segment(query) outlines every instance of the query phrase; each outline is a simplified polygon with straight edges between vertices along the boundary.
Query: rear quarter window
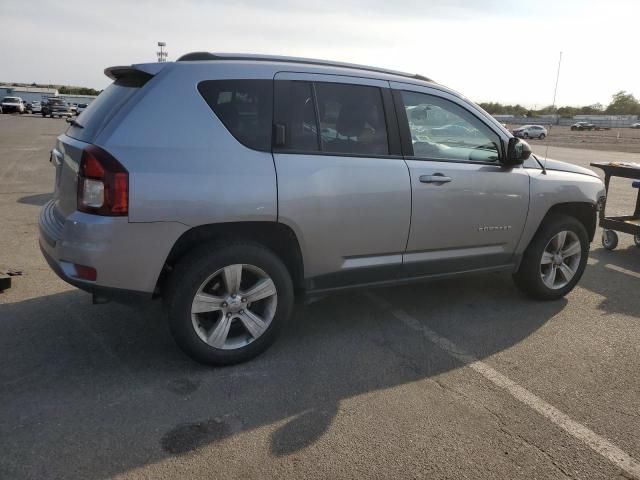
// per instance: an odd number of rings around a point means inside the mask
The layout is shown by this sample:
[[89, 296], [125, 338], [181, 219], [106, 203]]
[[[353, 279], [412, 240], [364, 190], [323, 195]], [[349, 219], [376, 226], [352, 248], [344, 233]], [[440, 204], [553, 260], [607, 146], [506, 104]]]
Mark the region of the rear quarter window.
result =
[[249, 148], [261, 151], [271, 151], [273, 98], [273, 80], [208, 80], [198, 83], [198, 91], [215, 114], [234, 137], [238, 141]]

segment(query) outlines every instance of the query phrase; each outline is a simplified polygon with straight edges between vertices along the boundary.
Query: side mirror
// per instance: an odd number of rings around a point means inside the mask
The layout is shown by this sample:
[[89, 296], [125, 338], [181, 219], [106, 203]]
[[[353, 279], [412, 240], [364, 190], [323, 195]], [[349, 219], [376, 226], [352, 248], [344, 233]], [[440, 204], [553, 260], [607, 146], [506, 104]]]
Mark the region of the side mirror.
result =
[[506, 166], [512, 166], [521, 165], [525, 160], [529, 158], [532, 152], [530, 147], [528, 143], [518, 138], [513, 137], [509, 140], [507, 152], [507, 156], [503, 163]]

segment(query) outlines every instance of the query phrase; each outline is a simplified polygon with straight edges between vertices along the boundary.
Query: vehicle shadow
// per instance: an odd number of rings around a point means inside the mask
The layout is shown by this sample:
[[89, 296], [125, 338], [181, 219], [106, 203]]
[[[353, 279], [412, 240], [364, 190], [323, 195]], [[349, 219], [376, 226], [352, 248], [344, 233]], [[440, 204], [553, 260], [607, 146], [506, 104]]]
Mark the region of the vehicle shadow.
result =
[[590, 254], [590, 262], [580, 283], [581, 287], [604, 297], [598, 305], [598, 309], [608, 314], [617, 313], [638, 317], [640, 310], [640, 295], [636, 293], [640, 290], [640, 248], [631, 245], [626, 248], [622, 246], [611, 252], [602, 247], [592, 247]]
[[18, 203], [25, 204], [29, 205], [42, 206], [46, 203], [53, 198], [53, 193], [47, 193], [45, 194], [37, 194], [20, 197], [17, 201]]
[[104, 478], [225, 440], [257, 428], [268, 428], [270, 453], [283, 457], [315, 443], [328, 430], [344, 399], [424, 379], [464, 366], [373, 303], [367, 295], [380, 296], [480, 358], [507, 349], [533, 333], [566, 306], [566, 301], [541, 303], [530, 301], [517, 292], [506, 275], [487, 275], [476, 277], [330, 296], [299, 308], [277, 343], [262, 356], [245, 364], [224, 368], [208, 368], [192, 362], [177, 349], [169, 334], [159, 301], [133, 307], [115, 304], [91, 306], [88, 295], [75, 290], [13, 303], [0, 304], [0, 349], [5, 357], [0, 367], [0, 451], [4, 452], [0, 470], [1, 478]]

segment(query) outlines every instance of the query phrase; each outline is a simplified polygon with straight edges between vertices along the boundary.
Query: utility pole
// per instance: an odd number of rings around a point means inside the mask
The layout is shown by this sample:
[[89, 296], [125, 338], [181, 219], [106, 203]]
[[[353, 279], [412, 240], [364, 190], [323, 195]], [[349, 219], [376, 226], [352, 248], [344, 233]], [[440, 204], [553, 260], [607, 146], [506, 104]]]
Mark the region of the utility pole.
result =
[[165, 50], [166, 44], [165, 42], [157, 42], [157, 44], [160, 49], [157, 53], [157, 56], [158, 62], [163, 63], [161, 62], [166, 62], [168, 54], [169, 53]]

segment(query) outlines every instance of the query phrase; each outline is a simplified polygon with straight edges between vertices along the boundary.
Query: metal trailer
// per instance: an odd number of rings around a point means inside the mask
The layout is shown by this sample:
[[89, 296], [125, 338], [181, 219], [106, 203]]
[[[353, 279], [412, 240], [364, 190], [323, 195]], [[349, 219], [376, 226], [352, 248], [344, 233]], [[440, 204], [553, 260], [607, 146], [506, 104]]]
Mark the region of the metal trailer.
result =
[[604, 204], [600, 206], [599, 217], [599, 225], [603, 228], [602, 243], [605, 248], [609, 250], [615, 249], [618, 243], [618, 236], [616, 232], [621, 232], [630, 234], [634, 236], [634, 242], [636, 246], [640, 247], [640, 180], [640, 164], [632, 163], [610, 162], [596, 162], [589, 165], [599, 168], [603, 170], [605, 174], [605, 189], [608, 198], [610, 179], [612, 177], [619, 177], [633, 179], [632, 186], [638, 189], [634, 213], [631, 215], [606, 217], [605, 213], [606, 199]]

